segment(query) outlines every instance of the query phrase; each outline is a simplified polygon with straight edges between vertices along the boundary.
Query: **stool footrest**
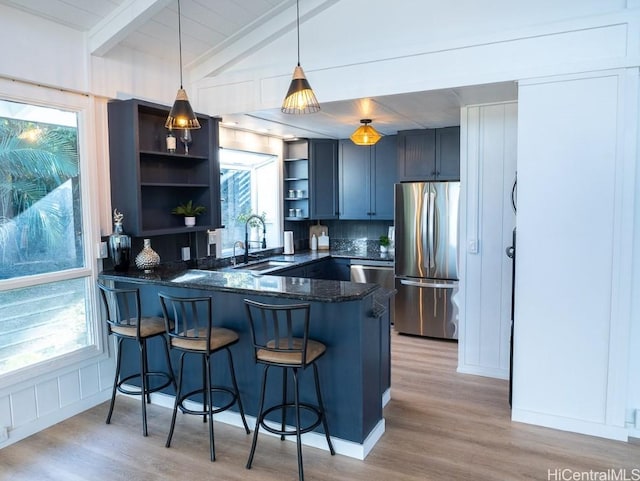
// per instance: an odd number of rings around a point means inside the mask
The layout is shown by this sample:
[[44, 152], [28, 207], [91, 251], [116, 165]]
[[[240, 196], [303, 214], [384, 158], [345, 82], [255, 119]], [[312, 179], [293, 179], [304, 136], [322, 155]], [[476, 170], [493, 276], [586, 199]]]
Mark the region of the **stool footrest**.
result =
[[[265, 419], [267, 415], [275, 411], [282, 410], [289, 408], [295, 410], [295, 403], [285, 403], [273, 406], [264, 411], [260, 419], [260, 425], [266, 430], [273, 434], [283, 436], [296, 435], [298, 431], [294, 430], [282, 430], [274, 428], [271, 426], [267, 425]], [[316, 427], [320, 425], [322, 418], [321, 412], [317, 406], [305, 403], [299, 403], [298, 405], [300, 409], [313, 413], [316, 417], [313, 423], [311, 423], [305, 426], [300, 426], [299, 431], [302, 434], [313, 431]]]
[[[164, 383], [158, 386], [151, 387], [147, 386], [145, 394], [150, 394], [161, 390], [172, 384], [172, 378], [168, 373], [162, 372], [147, 372], [146, 374], [147, 378], [152, 377], [165, 379]], [[121, 379], [117, 383], [117, 388], [119, 392], [129, 395], [142, 395], [142, 389], [141, 385], [138, 389], [127, 389], [122, 386], [132, 379], [141, 378], [141, 373], [133, 374]]]
[[[201, 415], [205, 415], [210, 412], [203, 406], [203, 410], [195, 410], [185, 407], [183, 403], [196, 394], [201, 394], [204, 398], [205, 389], [196, 389], [181, 396], [178, 400], [178, 406], [181, 411], [186, 414]], [[223, 392], [230, 396], [230, 400], [225, 404], [212, 410], [212, 414], [220, 413], [230, 408], [235, 402], [236, 404], [237, 396], [233, 390], [229, 388], [220, 386], [211, 386], [211, 393], [218, 392]]]

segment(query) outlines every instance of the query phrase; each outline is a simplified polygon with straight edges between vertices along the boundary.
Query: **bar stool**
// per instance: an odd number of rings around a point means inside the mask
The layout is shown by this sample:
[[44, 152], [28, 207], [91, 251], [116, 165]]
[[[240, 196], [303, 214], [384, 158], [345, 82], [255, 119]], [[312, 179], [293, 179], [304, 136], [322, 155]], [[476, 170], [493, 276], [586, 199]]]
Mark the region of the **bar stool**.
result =
[[[146, 403], [150, 403], [150, 394], [161, 390], [170, 385], [177, 387], [171, 367], [164, 320], [160, 317], [142, 316], [141, 311], [139, 290], [134, 288], [124, 289], [109, 287], [98, 281], [98, 286], [105, 312], [109, 335], [113, 335], [117, 339], [116, 370], [109, 411], [106, 420], [106, 424], [110, 424], [114, 408], [116, 393], [117, 391], [130, 395], [140, 395], [142, 402], [143, 437], [148, 435], [147, 422]], [[140, 372], [120, 379], [120, 375], [122, 360], [122, 344], [124, 340], [135, 341], [138, 347], [140, 356]], [[166, 358], [168, 371], [148, 371], [147, 341], [156, 337], [162, 339]], [[135, 378], [140, 378], [141, 385], [140, 389], [131, 389], [123, 387], [126, 383]], [[162, 384], [151, 385], [150, 378], [162, 379]]]
[[[250, 454], [246, 467], [251, 469], [260, 427], [272, 433], [280, 436], [282, 441], [287, 435], [295, 435], [297, 443], [298, 471], [300, 481], [304, 481], [302, 453], [301, 435], [313, 430], [322, 423], [331, 455], [336, 454], [331, 441], [322, 399], [316, 362], [326, 351], [325, 345], [317, 341], [308, 338], [310, 305], [305, 304], [274, 305], [261, 303], [245, 299], [246, 312], [250, 323], [256, 363], [264, 365], [260, 396], [259, 407]], [[265, 392], [268, 372], [271, 367], [283, 368], [282, 403], [268, 408], [264, 410]], [[313, 366], [317, 405], [299, 402], [299, 370], [305, 370], [308, 366]], [[265, 418], [274, 411], [281, 411], [281, 428], [277, 429], [267, 424]], [[294, 402], [287, 402], [287, 373], [291, 370], [294, 384]], [[295, 413], [295, 429], [286, 429], [286, 417], [287, 409], [293, 409]], [[305, 426], [301, 426], [300, 409], [313, 413], [314, 420]]]
[[[245, 417], [234, 370], [232, 353], [229, 348], [238, 342], [238, 334], [232, 330], [213, 326], [212, 303], [211, 297], [180, 297], [159, 293], [160, 301], [170, 342], [170, 349], [180, 352], [180, 359], [178, 373], [178, 386], [174, 406], [170, 430], [165, 446], [170, 448], [178, 409], [186, 414], [203, 415], [203, 422], [209, 421], [210, 454], [211, 461], [215, 461], [215, 452], [213, 415], [226, 410], [237, 403], [238, 408], [246, 433], [250, 433]], [[184, 358], [188, 353], [202, 357], [202, 387], [183, 394], [184, 368]], [[211, 355], [223, 350], [226, 351], [230, 373], [232, 387], [212, 385]], [[198, 394], [202, 395], [203, 403], [201, 410], [188, 408], [183, 403]], [[213, 393], [221, 393], [227, 402], [219, 407], [214, 407]]]

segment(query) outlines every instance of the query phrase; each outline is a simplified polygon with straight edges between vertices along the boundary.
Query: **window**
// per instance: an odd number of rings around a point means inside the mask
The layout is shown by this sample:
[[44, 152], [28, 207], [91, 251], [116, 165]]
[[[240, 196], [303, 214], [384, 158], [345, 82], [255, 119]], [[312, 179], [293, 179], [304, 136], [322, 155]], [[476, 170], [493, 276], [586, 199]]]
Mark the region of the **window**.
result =
[[[225, 227], [222, 237], [223, 241], [222, 247], [226, 254], [230, 254], [236, 241], [244, 241], [245, 235], [245, 221], [249, 215], [256, 214], [264, 217], [266, 228], [266, 242], [267, 248], [274, 248], [282, 245], [281, 233], [280, 196], [277, 156], [229, 149], [220, 149], [221, 175], [222, 223]], [[259, 249], [263, 236], [261, 227], [254, 227], [249, 229], [250, 249]], [[237, 252], [243, 252], [240, 248]]]
[[78, 143], [77, 113], [57, 109], [0, 100], [0, 375], [68, 354], [96, 343], [96, 336], [87, 318], [87, 303], [91, 270], [86, 268], [85, 239], [82, 226], [81, 177]]

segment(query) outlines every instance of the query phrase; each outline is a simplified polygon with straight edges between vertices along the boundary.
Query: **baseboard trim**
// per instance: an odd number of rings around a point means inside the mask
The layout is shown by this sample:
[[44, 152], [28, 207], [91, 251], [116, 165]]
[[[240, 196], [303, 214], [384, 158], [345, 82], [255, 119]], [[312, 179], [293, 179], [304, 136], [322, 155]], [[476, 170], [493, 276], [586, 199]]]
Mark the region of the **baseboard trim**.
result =
[[[331, 436], [332, 443], [336, 454], [342, 455], [360, 460], [364, 460], [385, 432], [386, 426], [384, 417], [377, 423], [362, 444]], [[329, 451], [325, 436], [321, 433], [311, 432], [301, 436], [303, 445]], [[214, 419], [218, 422], [242, 428], [244, 427], [240, 416], [236, 411], [227, 410], [214, 415]], [[152, 393], [151, 398], [152, 404], [173, 410], [175, 396], [162, 393]], [[202, 409], [202, 404], [186, 400], [185, 407], [196, 410]], [[255, 416], [245, 415], [250, 430], [255, 428], [256, 420]], [[390, 399], [390, 389], [385, 392], [383, 399], [383, 406], [385, 405], [384, 398]], [[262, 429], [260, 435], [277, 436]], [[296, 442], [294, 437], [287, 436], [286, 441]], [[273, 428], [280, 429], [280, 425], [268, 422], [269, 425], [273, 424]], [[293, 429], [290, 425], [286, 429]]]
[[546, 427], [571, 432], [627, 442], [629, 434], [628, 428], [607, 425], [568, 418], [535, 412], [514, 408], [512, 411], [512, 420], [518, 422]]

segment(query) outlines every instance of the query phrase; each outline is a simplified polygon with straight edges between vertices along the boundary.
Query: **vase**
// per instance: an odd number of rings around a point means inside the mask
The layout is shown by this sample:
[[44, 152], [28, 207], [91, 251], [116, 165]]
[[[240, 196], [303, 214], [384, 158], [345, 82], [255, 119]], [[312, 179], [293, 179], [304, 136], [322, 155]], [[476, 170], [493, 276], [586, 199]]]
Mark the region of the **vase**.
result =
[[197, 219], [193, 216], [184, 216], [185, 226], [190, 227], [191, 227], [195, 226], [196, 220]]
[[150, 239], [144, 239], [144, 247], [136, 257], [135, 262], [138, 269], [142, 270], [146, 273], [151, 273], [160, 263], [160, 256], [151, 248], [151, 244]]
[[127, 271], [130, 265], [131, 247], [131, 237], [125, 233], [122, 226], [123, 215], [114, 208], [114, 229], [108, 240], [109, 255], [112, 261], [113, 269], [117, 271]]

